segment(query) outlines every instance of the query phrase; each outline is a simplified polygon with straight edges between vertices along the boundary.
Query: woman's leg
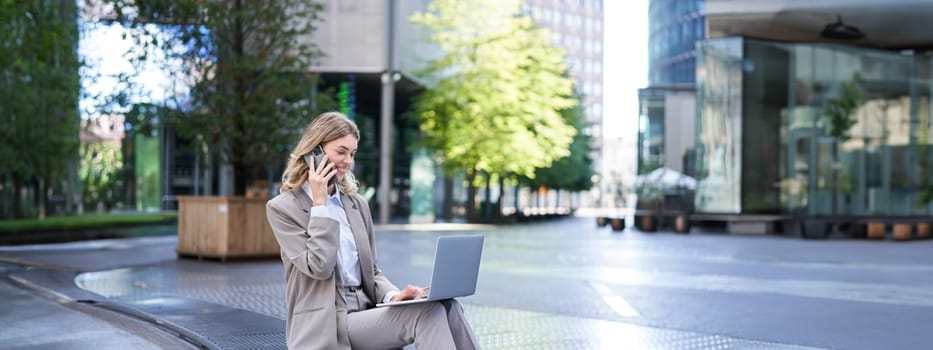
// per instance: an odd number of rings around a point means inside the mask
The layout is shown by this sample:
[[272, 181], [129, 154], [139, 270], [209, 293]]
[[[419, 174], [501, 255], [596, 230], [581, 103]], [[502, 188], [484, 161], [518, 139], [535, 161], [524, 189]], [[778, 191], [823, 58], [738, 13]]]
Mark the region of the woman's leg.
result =
[[458, 350], [474, 350], [479, 349], [479, 345], [468, 321], [464, 315], [462, 306], [454, 299], [440, 301], [444, 306], [446, 310], [448, 322], [452, 336]]
[[376, 308], [350, 313], [347, 320], [349, 340], [353, 349], [382, 349], [397, 348], [414, 343], [417, 349], [425, 349], [452, 350], [456, 349], [444, 305], [437, 302], [427, 302], [408, 305]]

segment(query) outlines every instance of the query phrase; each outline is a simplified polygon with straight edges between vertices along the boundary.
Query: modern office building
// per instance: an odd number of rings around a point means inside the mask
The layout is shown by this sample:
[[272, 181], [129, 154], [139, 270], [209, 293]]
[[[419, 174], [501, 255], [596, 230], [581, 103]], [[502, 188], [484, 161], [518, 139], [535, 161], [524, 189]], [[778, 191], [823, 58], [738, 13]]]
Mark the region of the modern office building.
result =
[[639, 118], [637, 148], [638, 174], [646, 173], [660, 167], [666, 167], [682, 173], [692, 174], [692, 168], [688, 165], [692, 160], [691, 156], [695, 140], [693, 128], [695, 117], [695, 84], [696, 42], [704, 38], [705, 28], [702, 0], [649, 0], [649, 86], [639, 90]]
[[705, 37], [705, 21], [703, 15], [703, 0], [649, 0], [649, 85], [667, 85], [690, 84], [695, 83], [695, 68], [696, 58], [695, 43]]
[[[931, 215], [933, 187], [930, 172], [933, 156], [929, 149], [933, 111], [933, 36], [925, 29], [927, 19], [933, 17], [933, 2], [920, 0], [816, 0], [804, 2], [789, 0], [736, 1], [732, 0], [654, 0], [650, 2], [650, 86], [640, 91], [639, 170], [684, 163], [684, 171], [698, 179], [694, 211], [710, 214], [745, 214], [895, 216]], [[833, 123], [829, 117], [837, 106], [853, 104], [848, 123]], [[681, 132], [692, 128], [693, 149], [684, 148]], [[693, 112], [670, 98], [689, 99], [693, 93]], [[676, 152], [686, 155], [681, 161]]]
[[602, 157], [603, 83], [603, 0], [526, 0], [522, 6], [522, 12], [531, 15], [541, 27], [546, 28], [555, 34], [555, 43], [565, 49], [567, 54], [566, 62], [571, 77], [575, 80], [577, 90], [582, 93], [587, 125], [583, 132], [591, 136], [592, 157], [596, 172], [600, 173], [602, 169], [601, 161]]
[[[410, 109], [414, 98], [423, 86], [413, 73], [441, 52], [438, 48], [424, 41], [422, 30], [407, 19], [414, 13], [426, 9], [430, 0], [404, 1], [364, 0], [360, 1], [323, 0], [325, 11], [318, 29], [308, 41], [317, 44], [327, 55], [319, 64], [309, 67], [309, 71], [319, 73], [328, 87], [337, 90], [341, 110], [357, 123], [362, 135], [359, 149], [368, 151], [358, 153], [354, 170], [363, 189], [371, 188], [377, 191], [385, 187], [386, 192], [374, 195], [371, 202], [375, 204], [374, 217], [386, 215], [390, 217], [432, 216], [431, 207], [434, 197], [433, 182], [412, 184], [412, 166], [425, 163], [412, 161], [417, 154], [410, 148], [418, 134], [418, 127], [411, 118], [402, 118], [403, 114]], [[383, 114], [391, 113], [392, 127], [384, 134], [381, 126]], [[430, 172], [429, 178], [437, 178], [433, 168], [419, 170]], [[379, 213], [381, 205], [392, 209], [386, 213]], [[392, 91], [387, 95], [386, 83], [391, 80]], [[381, 158], [382, 152], [390, 161], [387, 167]], [[389, 136], [389, 141], [383, 144], [383, 135]], [[385, 102], [386, 96], [392, 96], [389, 104]], [[385, 168], [389, 173], [384, 175], [379, 172]], [[413, 199], [421, 204], [412, 204]], [[387, 152], [378, 151], [387, 148]]]
[[[933, 37], [926, 28], [928, 19], [933, 17], [933, 2], [912, 0], [815, 0], [806, 2], [781, 0], [739, 2], [726, 0], [706, 0], [705, 8], [709, 38], [698, 44], [696, 77], [697, 97], [697, 176], [699, 181], [695, 210], [710, 213], [760, 213], [886, 215], [928, 215], [933, 212], [930, 201], [933, 190], [930, 168], [933, 155], [930, 151], [933, 84]], [[846, 136], [835, 138], [828, 114], [846, 102], [852, 102], [851, 127], [839, 128]], [[846, 92], [847, 86], [855, 87], [856, 94]]]

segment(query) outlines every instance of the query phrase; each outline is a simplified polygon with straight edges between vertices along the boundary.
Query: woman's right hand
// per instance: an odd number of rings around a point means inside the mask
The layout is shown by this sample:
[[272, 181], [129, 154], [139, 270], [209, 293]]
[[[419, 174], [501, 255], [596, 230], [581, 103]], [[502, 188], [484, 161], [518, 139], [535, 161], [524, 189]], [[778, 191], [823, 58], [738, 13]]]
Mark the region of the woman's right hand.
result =
[[430, 290], [430, 286], [423, 287], [419, 287], [412, 285], [407, 285], [400, 293], [391, 298], [390, 302], [402, 301], [409, 300], [427, 298], [427, 291]]
[[316, 170], [313, 164], [308, 164], [309, 168], [308, 176], [307, 180], [311, 189], [313, 200], [313, 206], [322, 206], [326, 204], [329, 189], [327, 187], [329, 180], [337, 173], [332, 162], [328, 161], [325, 155], [322, 162], [323, 166], [319, 166]]

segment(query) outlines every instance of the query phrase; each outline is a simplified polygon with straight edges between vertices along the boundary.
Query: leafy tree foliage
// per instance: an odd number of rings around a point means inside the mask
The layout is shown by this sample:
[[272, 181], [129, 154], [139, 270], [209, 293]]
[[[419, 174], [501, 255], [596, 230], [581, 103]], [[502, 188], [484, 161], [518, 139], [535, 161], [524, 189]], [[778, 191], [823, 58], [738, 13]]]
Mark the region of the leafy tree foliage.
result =
[[857, 121], [853, 113], [858, 107], [862, 101], [862, 93], [860, 87], [862, 78], [857, 72], [850, 81], [843, 82], [840, 87], [839, 95], [827, 101], [825, 108], [825, 114], [829, 128], [829, 134], [838, 141], [846, 141], [849, 137], [849, 133], [851, 128]]
[[416, 101], [416, 112], [424, 138], [424, 143], [443, 157], [443, 167], [448, 174], [465, 170], [471, 179], [479, 172], [503, 176], [517, 175], [535, 177], [535, 169], [551, 166], [554, 161], [570, 154], [569, 148], [576, 130], [562, 118], [560, 111], [573, 107], [578, 102], [572, 97], [572, 81], [565, 77], [564, 52], [552, 43], [548, 32], [537, 27], [530, 17], [519, 15], [519, 1], [479, 0], [475, 1], [435, 0], [429, 4], [427, 11], [415, 14], [410, 20], [425, 27], [430, 32], [428, 40], [438, 45], [444, 54], [430, 63], [423, 73], [430, 86]]
[[323, 8], [321, 4], [304, 0], [255, 1], [243, 0], [215, 1], [181, 0], [104, 0], [113, 7], [115, 20], [130, 28], [137, 44], [130, 56], [139, 63], [156, 63], [173, 75], [175, 81], [190, 88], [186, 93], [178, 93], [179, 87], [173, 86], [169, 92], [174, 98], [168, 100], [159, 117], [176, 130], [180, 136], [204, 143], [212, 154], [222, 163], [232, 165], [234, 172], [235, 194], [242, 194], [248, 182], [268, 165], [277, 163], [311, 117], [334, 105], [327, 94], [314, 94], [318, 79], [305, 73], [315, 60], [324, 53], [309, 40]]
[[831, 211], [835, 214], [837, 210], [837, 193], [840, 187], [838, 144], [848, 139], [851, 127], [857, 122], [854, 113], [862, 102], [862, 92], [860, 87], [862, 79], [858, 73], [855, 73], [851, 79], [841, 84], [838, 96], [827, 101], [825, 108], [825, 116], [828, 126], [828, 134], [834, 138], [832, 150], [832, 155], [834, 164], [832, 167], [832, 181], [833, 195], [831, 201]]
[[79, 175], [82, 185], [82, 199], [86, 207], [91, 208], [97, 205], [105, 211], [114, 205], [117, 178], [123, 165], [123, 157], [118, 143], [106, 141], [81, 144], [80, 149], [81, 162], [79, 170]]
[[536, 169], [534, 178], [524, 178], [521, 182], [531, 187], [545, 186], [549, 188], [573, 191], [581, 191], [588, 190], [593, 186], [592, 177], [595, 173], [593, 169], [593, 161], [590, 155], [592, 149], [590, 145], [591, 137], [579, 131], [585, 127], [585, 120], [584, 109], [580, 104], [571, 108], [563, 110], [561, 114], [567, 124], [571, 125], [578, 131], [569, 147], [570, 151], [569, 155], [558, 160], [550, 167]]
[[[23, 216], [27, 211], [37, 213], [40, 218], [44, 217], [46, 197], [51, 190], [64, 188], [70, 169], [76, 165], [79, 121], [78, 111], [79, 61], [77, 57], [77, 11], [74, 1], [62, 0], [40, 0], [30, 1], [0, 0], [0, 89], [0, 148], [0, 158], [4, 163], [0, 170], [0, 181], [14, 193], [12, 215]], [[25, 185], [33, 189], [38, 207], [35, 211], [24, 209], [24, 200], [18, 193]]]

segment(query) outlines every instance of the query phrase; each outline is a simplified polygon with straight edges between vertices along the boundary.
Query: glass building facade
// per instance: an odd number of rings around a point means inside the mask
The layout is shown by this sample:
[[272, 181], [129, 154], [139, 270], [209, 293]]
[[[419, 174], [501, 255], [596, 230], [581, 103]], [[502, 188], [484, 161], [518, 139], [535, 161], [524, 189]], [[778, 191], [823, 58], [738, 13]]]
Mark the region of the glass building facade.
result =
[[639, 116], [637, 148], [637, 154], [638, 164], [637, 173], [640, 174], [646, 173], [665, 165], [664, 152], [664, 143], [665, 91], [652, 89], [641, 89], [639, 92]]
[[[801, 214], [912, 215], [932, 214], [933, 208], [923, 194], [933, 192], [933, 183], [929, 178], [932, 157], [929, 146], [931, 140], [931, 69], [933, 62], [931, 56], [825, 44], [790, 44], [739, 38], [723, 38], [699, 42], [697, 48], [697, 176], [699, 183], [695, 201], [696, 211], [708, 213], [778, 213]], [[841, 99], [843, 84], [855, 84], [861, 93], [852, 117], [854, 123], [848, 130], [848, 137], [834, 138], [829, 131], [826, 107]]]
[[[692, 93], [695, 82], [696, 58], [696, 42], [703, 39], [705, 35], [705, 18], [703, 14], [704, 0], [649, 0], [649, 13], [649, 86], [639, 90], [639, 118], [637, 148], [637, 173], [642, 174], [663, 166], [689, 174], [693, 170], [684, 166], [692, 161], [683, 155], [692, 154], [692, 149], [683, 145], [694, 143], [691, 139], [685, 139], [684, 144], [670, 145], [666, 144], [673, 135], [665, 135], [665, 127], [672, 125], [685, 125], [684, 120], [691, 121], [695, 118], [694, 108], [684, 108], [677, 97], [672, 101], [672, 94]], [[672, 105], [682, 107], [671, 109]]]
[[649, 5], [649, 85], [691, 84], [695, 82], [695, 66], [696, 62], [695, 43], [705, 37], [705, 21], [703, 15], [703, 0], [650, 0]]

